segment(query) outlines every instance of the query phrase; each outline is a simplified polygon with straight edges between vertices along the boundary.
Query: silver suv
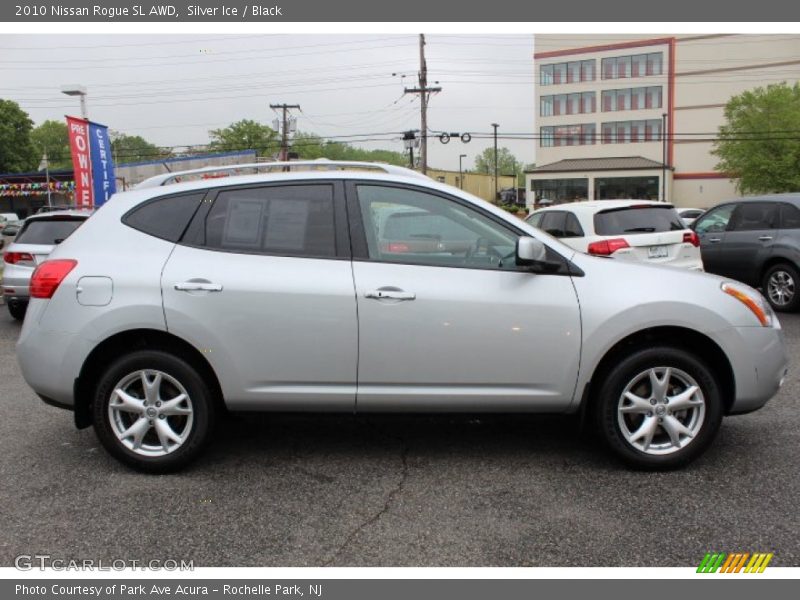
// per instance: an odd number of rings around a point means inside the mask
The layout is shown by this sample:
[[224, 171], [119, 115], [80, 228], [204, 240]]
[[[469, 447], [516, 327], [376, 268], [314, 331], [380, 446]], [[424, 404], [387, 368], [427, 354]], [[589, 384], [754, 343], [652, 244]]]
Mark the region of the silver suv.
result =
[[371, 164], [317, 162], [271, 166], [282, 171], [189, 181], [197, 172], [152, 178], [133, 191], [117, 194], [38, 267], [31, 281], [32, 298], [16, 349], [24, 377], [45, 402], [73, 410], [77, 427], [93, 425], [102, 444], [121, 461], [145, 471], [164, 472], [185, 466], [205, 446], [220, 411], [433, 412], [574, 413], [591, 422], [617, 456], [637, 468], [663, 469], [684, 465], [707, 449], [724, 416], [757, 410], [779, 390], [786, 373], [787, 358], [780, 324], [760, 294], [746, 285], [700, 273], [584, 255], [476, 197], [402, 168]]
[[16, 236], [3, 253], [4, 266], [2, 284], [3, 294], [10, 314], [17, 320], [22, 320], [25, 315], [29, 299], [29, 283], [35, 267], [46, 259], [55, 247], [75, 231], [90, 215], [90, 211], [73, 209], [32, 215], [25, 220]]

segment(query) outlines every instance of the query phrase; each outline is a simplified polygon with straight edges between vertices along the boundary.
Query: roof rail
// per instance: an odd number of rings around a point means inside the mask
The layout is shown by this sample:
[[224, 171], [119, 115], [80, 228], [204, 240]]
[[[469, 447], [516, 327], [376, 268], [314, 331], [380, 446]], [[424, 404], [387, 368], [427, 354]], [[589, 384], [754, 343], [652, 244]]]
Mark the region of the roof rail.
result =
[[253, 169], [255, 174], [263, 170], [272, 171], [276, 170], [289, 171], [294, 170], [298, 167], [303, 167], [307, 170], [342, 170], [346, 169], [369, 170], [378, 170], [389, 174], [428, 179], [428, 177], [414, 170], [389, 164], [358, 161], [335, 161], [324, 159], [315, 160], [276, 162], [265, 162], [249, 163], [208, 167], [161, 174], [147, 179], [136, 185], [136, 189], [155, 187], [181, 182], [181, 178], [194, 175], [213, 174], [233, 171], [232, 175], [245, 175], [239, 171]]

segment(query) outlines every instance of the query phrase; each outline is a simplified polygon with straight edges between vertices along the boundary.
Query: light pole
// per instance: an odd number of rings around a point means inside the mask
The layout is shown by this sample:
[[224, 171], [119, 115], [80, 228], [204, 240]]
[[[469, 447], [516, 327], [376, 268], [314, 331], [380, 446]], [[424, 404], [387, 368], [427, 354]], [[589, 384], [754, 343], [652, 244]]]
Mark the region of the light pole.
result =
[[464, 154], [460, 154], [459, 157], [459, 188], [463, 190], [463, 175], [462, 160], [468, 155]]
[[494, 202], [497, 203], [498, 191], [498, 164], [497, 131], [500, 124], [494, 123], [490, 124], [492, 125], [494, 132], [493, 136], [494, 138]]
[[70, 96], [80, 96], [81, 100], [81, 115], [85, 120], [89, 121], [89, 112], [86, 108], [86, 86], [76, 84], [75, 82], [69, 85], [61, 85], [61, 93]]

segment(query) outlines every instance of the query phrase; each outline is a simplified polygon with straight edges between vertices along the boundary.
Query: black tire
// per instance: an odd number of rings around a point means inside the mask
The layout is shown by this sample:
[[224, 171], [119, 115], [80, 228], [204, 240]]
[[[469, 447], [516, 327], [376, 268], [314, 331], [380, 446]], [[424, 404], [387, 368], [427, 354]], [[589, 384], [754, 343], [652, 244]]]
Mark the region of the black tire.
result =
[[[787, 263], [780, 263], [771, 266], [765, 273], [762, 282], [762, 288], [763, 294], [774, 310], [782, 312], [796, 312], [800, 306], [800, 274], [794, 265]], [[778, 294], [776, 290], [771, 289], [771, 280], [776, 277], [775, 285], [785, 284], [784, 293], [791, 292], [791, 297], [787, 298]]]
[[[635, 350], [607, 372], [596, 400], [595, 415], [598, 431], [611, 450], [628, 465], [636, 469], [665, 470], [681, 467], [693, 461], [707, 449], [718, 432], [723, 414], [721, 393], [713, 372], [700, 358], [682, 349], [666, 346]], [[623, 401], [623, 393], [632, 382], [640, 381], [630, 392], [637, 396], [648, 396], [647, 403], [652, 405], [653, 396], [658, 395], [646, 374], [650, 369], [668, 385], [667, 400], [672, 396], [674, 406], [680, 391], [688, 388], [683, 384], [687, 376], [697, 386], [701, 395], [691, 395], [692, 401], [703, 404], [702, 411], [697, 404], [685, 411], [671, 412], [668, 402], [656, 402], [652, 412], [637, 415], [630, 400]], [[638, 447], [627, 438], [623, 428], [633, 437], [645, 423], [645, 418], [653, 427], [652, 446], [646, 449]], [[693, 431], [692, 437], [677, 433], [680, 447], [676, 447], [662, 423], [668, 418], [672, 424], [676, 419]], [[667, 381], [665, 367], [671, 368], [671, 377]], [[631, 413], [622, 411], [629, 408]]]
[[[199, 373], [190, 363], [172, 354], [157, 350], [139, 350], [126, 355], [114, 361], [104, 370], [97, 384], [93, 398], [93, 424], [97, 437], [110, 454], [131, 468], [150, 473], [167, 473], [182, 469], [199, 455], [209, 438], [214, 422], [215, 404], [208, 385]], [[138, 452], [124, 444], [115, 432], [115, 427], [119, 429], [140, 418], [150, 418], [142, 415], [123, 413], [120, 419], [131, 419], [126, 423], [113, 423], [109, 408], [114, 387], [130, 377], [131, 385], [135, 385], [135, 374], [140, 371], [161, 372], [183, 387], [188, 397], [187, 407], [191, 408], [191, 421], [186, 416], [158, 416], [150, 420], [151, 425], [161, 417], [169, 423], [183, 423], [185, 438], [178, 447], [161, 456], [143, 455], [141, 447]], [[144, 440], [151, 440], [156, 435], [156, 428], [150, 426]], [[180, 390], [168, 381], [164, 385]]]
[[27, 302], [12, 301], [8, 303], [8, 310], [11, 316], [15, 319], [19, 321], [23, 321], [26, 313], [28, 304]]

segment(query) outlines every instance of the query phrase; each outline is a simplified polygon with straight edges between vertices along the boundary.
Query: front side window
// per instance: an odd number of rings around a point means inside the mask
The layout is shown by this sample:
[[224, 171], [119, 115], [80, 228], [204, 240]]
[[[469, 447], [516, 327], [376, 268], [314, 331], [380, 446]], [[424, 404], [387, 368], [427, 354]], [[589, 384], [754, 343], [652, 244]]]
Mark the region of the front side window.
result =
[[696, 221], [693, 227], [697, 234], [710, 233], [720, 233], [726, 231], [733, 212], [736, 207], [736, 204], [729, 204], [714, 209], [708, 212]]
[[193, 222], [185, 238], [187, 243], [207, 248], [232, 252], [319, 258], [336, 257], [333, 189], [331, 185], [319, 185], [272, 186], [220, 191], [210, 210], [200, 223]]
[[517, 235], [502, 225], [472, 209], [444, 197], [409, 189], [371, 185], [357, 185], [359, 205], [365, 230], [369, 259], [373, 261], [448, 267], [464, 267], [498, 269], [516, 269], [515, 258]]

